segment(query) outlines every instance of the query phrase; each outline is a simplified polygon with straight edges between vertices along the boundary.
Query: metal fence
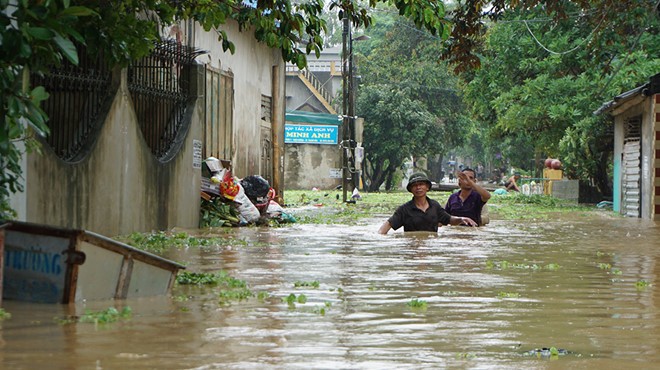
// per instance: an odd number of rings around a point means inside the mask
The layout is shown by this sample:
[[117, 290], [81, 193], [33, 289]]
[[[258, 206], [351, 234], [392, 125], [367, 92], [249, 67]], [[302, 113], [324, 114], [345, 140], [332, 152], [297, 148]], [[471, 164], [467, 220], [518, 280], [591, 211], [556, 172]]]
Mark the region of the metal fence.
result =
[[59, 158], [67, 162], [74, 162], [83, 158], [89, 151], [98, 136], [98, 132], [107, 113], [117, 89], [117, 84], [112, 84], [112, 72], [108, 64], [103, 59], [103, 54], [93, 58], [87, 55], [85, 48], [79, 47], [79, 65], [74, 65], [67, 60], [63, 60], [62, 66], [45, 75], [32, 74], [32, 81], [34, 86], [44, 86], [51, 96], [42, 103], [42, 108], [49, 118], [47, 122], [50, 132], [45, 140]]
[[161, 161], [166, 161], [172, 158], [178, 149], [187, 128], [190, 123], [186, 116], [186, 111], [197, 96], [191, 93], [191, 79], [193, 71], [194, 58], [202, 53], [191, 47], [183, 45], [173, 40], [167, 40], [158, 43], [151, 54], [131, 64], [128, 68], [128, 86], [133, 102], [134, 108], [143, 137], [154, 155]]

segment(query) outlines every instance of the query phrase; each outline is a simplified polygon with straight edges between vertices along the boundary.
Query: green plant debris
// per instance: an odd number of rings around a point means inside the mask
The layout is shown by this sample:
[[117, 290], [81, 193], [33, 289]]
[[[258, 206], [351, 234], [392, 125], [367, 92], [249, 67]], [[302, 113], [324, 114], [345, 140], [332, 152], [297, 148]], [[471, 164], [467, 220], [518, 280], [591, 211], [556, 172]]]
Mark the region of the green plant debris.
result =
[[458, 353], [456, 357], [459, 359], [472, 359], [476, 358], [476, 355], [472, 353], [461, 352], [463, 353]]
[[235, 287], [228, 289], [222, 289], [218, 294], [219, 300], [220, 298], [220, 303], [226, 303], [230, 301], [242, 301], [254, 296], [251, 290], [246, 287]]
[[261, 291], [257, 293], [257, 299], [262, 302], [269, 298], [271, 296], [269, 292], [263, 291]]
[[222, 201], [220, 197], [216, 197], [209, 200], [202, 199], [200, 209], [200, 228], [213, 227], [228, 227], [237, 226], [240, 224], [239, 213], [237, 209], [229, 204]]
[[651, 285], [648, 281], [644, 280], [638, 280], [635, 285], [638, 290], [641, 290], [646, 288]]
[[498, 293], [497, 297], [501, 299], [510, 298], [519, 298], [520, 296], [520, 294], [515, 292], [506, 292], [502, 291]]
[[551, 263], [544, 266], [545, 269], [553, 271], [559, 270], [562, 267], [558, 264], [554, 263]]
[[253, 297], [254, 293], [249, 288], [246, 281], [235, 278], [231, 276], [226, 272], [222, 270], [216, 273], [201, 273], [184, 271], [177, 274], [177, 283], [183, 285], [211, 286], [220, 288], [218, 295], [220, 303], [227, 303], [231, 301], [241, 301]]
[[612, 268], [611, 264], [607, 263], [598, 263], [597, 266], [600, 269], [608, 270]]
[[130, 245], [136, 248], [154, 253], [159, 254], [174, 248], [181, 249], [191, 247], [204, 247], [215, 246], [238, 245], [246, 245], [246, 241], [230, 238], [223, 238], [213, 237], [209, 238], [192, 236], [184, 232], [172, 233], [161, 231], [149, 233], [140, 233], [136, 232], [126, 236], [121, 236], [114, 238], [120, 241]]
[[486, 269], [494, 269], [505, 270], [510, 269], [533, 270], [539, 270], [543, 268], [547, 270], [555, 271], [560, 269], [562, 267], [558, 264], [554, 263], [550, 263], [542, 267], [537, 264], [516, 263], [505, 261], [494, 261], [486, 260]]
[[292, 293], [282, 300], [288, 304], [290, 308], [294, 308], [296, 303], [303, 304], [307, 303], [307, 297], [306, 295], [301, 293], [300, 295], [296, 296], [296, 294]]
[[543, 358], [553, 360], [558, 359], [559, 356], [563, 356], [569, 354], [567, 350], [559, 348], [553, 346], [549, 348], [543, 347], [545, 348], [537, 348], [524, 353], [525, 356], [532, 356], [536, 357], [540, 359]]
[[1, 308], [0, 309], [0, 321], [6, 320], [11, 318], [11, 313], [8, 312]]
[[416, 298], [413, 298], [406, 304], [410, 307], [414, 309], [418, 309], [425, 310], [427, 307], [427, 303], [425, 300], [421, 300]]
[[220, 272], [222, 278], [219, 285], [223, 287], [219, 293], [220, 303], [226, 303], [229, 301], [239, 301], [247, 299], [254, 296], [254, 294], [248, 287], [246, 281], [234, 278], [230, 276], [223, 271]]
[[176, 282], [181, 285], [218, 285], [222, 279], [229, 275], [218, 273], [208, 273], [200, 272], [202, 273], [194, 272], [183, 271], [178, 273], [176, 278]]
[[306, 287], [319, 288], [320, 285], [318, 281], [297, 281], [295, 282], [294, 283], [294, 287], [297, 288], [302, 287]]
[[113, 307], [109, 307], [108, 309], [102, 311], [96, 312], [91, 311], [87, 310], [83, 315], [79, 317], [78, 322], [83, 323], [106, 324], [115, 322], [121, 319], [129, 319], [132, 315], [132, 311], [130, 307], [125, 307], [120, 311]]
[[182, 294], [175, 296], [173, 298], [174, 301], [179, 302], [185, 302], [190, 300], [191, 298], [192, 297]]

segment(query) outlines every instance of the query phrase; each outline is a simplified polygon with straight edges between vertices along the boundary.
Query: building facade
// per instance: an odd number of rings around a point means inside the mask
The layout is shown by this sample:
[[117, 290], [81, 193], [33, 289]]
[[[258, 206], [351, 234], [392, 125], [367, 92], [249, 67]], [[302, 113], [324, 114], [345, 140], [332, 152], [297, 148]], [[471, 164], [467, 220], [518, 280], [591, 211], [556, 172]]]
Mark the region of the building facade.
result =
[[199, 223], [202, 160], [209, 156], [230, 160], [235, 176], [261, 175], [276, 187], [282, 180], [282, 153], [278, 152], [283, 146], [285, 66], [280, 52], [256, 41], [251, 32], [240, 32], [237, 24], [229, 21], [222, 29], [236, 46], [236, 53], [223, 52], [215, 30], [206, 33], [197, 23], [189, 22], [170, 28], [152, 54], [122, 69], [105, 69], [95, 60], [34, 83], [43, 83], [52, 95], [44, 108], [49, 116], [50, 136], [43, 141], [42, 154], [30, 153], [23, 158], [24, 192], [12, 195], [11, 204], [18, 214], [18, 220], [69, 228], [84, 229], [111, 236], [139, 231], [164, 230], [176, 227], [197, 228]]
[[629, 217], [635, 217], [654, 220], [660, 220], [660, 73], [650, 77], [650, 82], [617, 96], [612, 100], [602, 105], [596, 113], [607, 113], [614, 117], [614, 151], [613, 206], [614, 210]]

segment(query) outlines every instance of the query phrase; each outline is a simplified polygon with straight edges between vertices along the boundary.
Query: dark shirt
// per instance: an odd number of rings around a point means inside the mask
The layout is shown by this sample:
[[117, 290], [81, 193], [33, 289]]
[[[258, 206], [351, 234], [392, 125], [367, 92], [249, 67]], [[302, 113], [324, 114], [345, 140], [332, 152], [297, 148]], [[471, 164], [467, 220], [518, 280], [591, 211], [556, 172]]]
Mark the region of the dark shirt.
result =
[[469, 217], [479, 225], [481, 225], [481, 214], [484, 204], [479, 193], [473, 190], [463, 202], [460, 197], [460, 190], [458, 192], [451, 194], [444, 209], [451, 215], [459, 217]]
[[396, 230], [403, 226], [405, 231], [427, 231], [438, 232], [438, 223], [445, 225], [449, 224], [451, 216], [446, 212], [438, 202], [427, 197], [429, 208], [424, 212], [415, 206], [414, 199], [398, 207], [394, 214], [387, 220], [392, 228]]

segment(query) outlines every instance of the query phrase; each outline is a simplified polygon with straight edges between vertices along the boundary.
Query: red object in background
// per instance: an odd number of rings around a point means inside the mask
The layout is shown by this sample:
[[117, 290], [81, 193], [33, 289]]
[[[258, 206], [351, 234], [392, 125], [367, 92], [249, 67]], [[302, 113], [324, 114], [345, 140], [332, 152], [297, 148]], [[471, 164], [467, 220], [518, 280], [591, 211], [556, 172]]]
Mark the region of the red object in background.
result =
[[552, 164], [553, 160], [552, 158], [547, 158], [544, 163], [545, 167], [548, 168], [552, 168]]
[[561, 167], [561, 161], [557, 160], [559, 159], [553, 159], [551, 163], [552, 169], [559, 170]]

